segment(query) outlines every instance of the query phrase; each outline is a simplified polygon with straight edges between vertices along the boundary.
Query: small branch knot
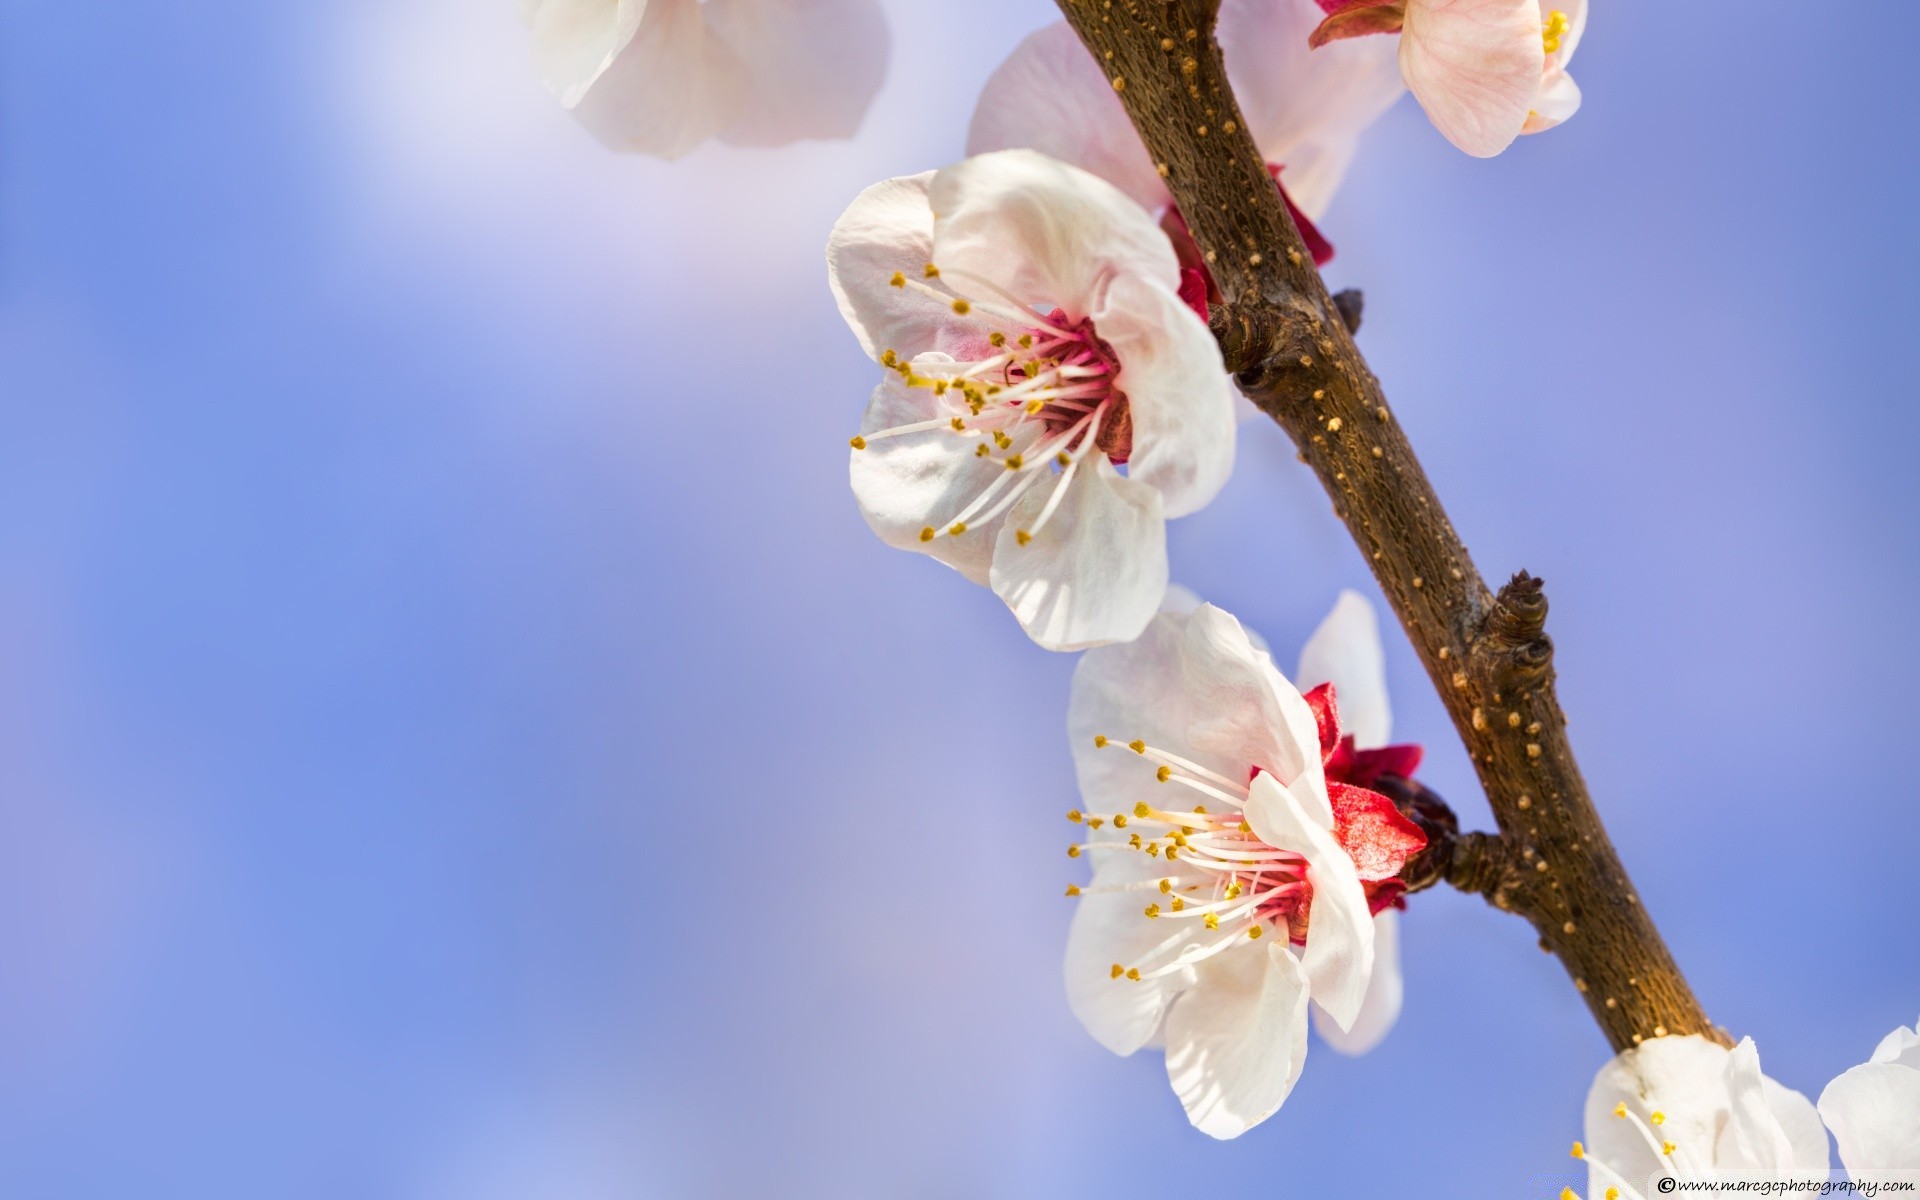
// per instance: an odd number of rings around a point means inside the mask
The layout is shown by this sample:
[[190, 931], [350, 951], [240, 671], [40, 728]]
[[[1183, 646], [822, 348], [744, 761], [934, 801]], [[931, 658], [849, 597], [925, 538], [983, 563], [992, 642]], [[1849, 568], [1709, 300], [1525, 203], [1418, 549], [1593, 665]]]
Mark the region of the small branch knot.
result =
[[1364, 309], [1364, 296], [1360, 289], [1348, 288], [1333, 294], [1331, 298], [1350, 335], [1357, 334], [1361, 326]]
[[1515, 687], [1528, 688], [1542, 681], [1552, 669], [1553, 641], [1544, 633], [1548, 604], [1543, 581], [1521, 570], [1501, 589], [1482, 621], [1483, 637], [1475, 648], [1475, 656], [1497, 688]]

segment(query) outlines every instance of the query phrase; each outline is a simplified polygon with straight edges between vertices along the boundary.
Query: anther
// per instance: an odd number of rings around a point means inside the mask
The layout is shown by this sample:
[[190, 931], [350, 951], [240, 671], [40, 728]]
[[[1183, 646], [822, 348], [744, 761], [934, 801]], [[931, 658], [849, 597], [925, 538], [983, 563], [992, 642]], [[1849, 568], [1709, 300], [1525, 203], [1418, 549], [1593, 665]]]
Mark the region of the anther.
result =
[[867, 447], [867, 443], [864, 437], [856, 435], [850, 439], [849, 445], [855, 450], [863, 450]]
[[1139, 754], [1144, 755], [1146, 750], [1146, 745], [1143, 740], [1136, 739], [1128, 744], [1128, 748]]
[[936, 530], [930, 526], [926, 526], [920, 531], [919, 540], [924, 543], [932, 541], [936, 534]]
[[1655, 1126], [1660, 1126], [1664, 1125], [1666, 1118], [1664, 1112], [1656, 1111], [1650, 1114], [1649, 1119], [1650, 1123]]
[[1110, 969], [1110, 978], [1117, 980], [1125, 974], [1125, 969], [1120, 963], [1113, 963]]
[[1069, 858], [1078, 858], [1081, 854], [1081, 849], [1079, 845], [1075, 844], [1068, 847], [1067, 852]]
[[1219, 923], [1217, 914], [1210, 912], [1204, 916], [1204, 925], [1210, 931], [1217, 930]]
[[1078, 885], [1070, 884], [1066, 886], [1065, 896], [1070, 897], [1077, 897], [1082, 894], [1082, 890]]
[[1138, 968], [1129, 968], [1125, 973], [1127, 979], [1138, 982], [1141, 978]]
[[938, 278], [940, 275], [940, 269], [934, 264], [930, 262], [923, 267], [923, 274], [925, 278]]
[[1160, 906], [1156, 903], [1150, 903], [1143, 910], [1145, 916], [1150, 919], [1157, 919], [1160, 914]]
[[890, 282], [890, 286], [897, 288], [904, 288], [906, 283], [906, 279], [903, 273], [896, 271], [891, 278]]
[[1104, 734], [1095, 734], [1093, 740], [1095, 748], [1104, 748], [1109, 744], [1109, 740]]
[[1163, 878], [1158, 885], [1159, 889], [1162, 894], [1170, 894], [1172, 890], [1172, 882], [1171, 878]]
[[1084, 819], [1081, 811], [1077, 809], [1070, 809], [1067, 814], [1067, 818], [1070, 822], [1079, 823]]
[[956, 298], [952, 303], [951, 307], [954, 312], [959, 315], [966, 315], [970, 313], [971, 309], [970, 302], [963, 298]]
[[1156, 771], [1156, 778], [1158, 782], [1165, 783], [1170, 779], [1172, 772], [1169, 766], [1163, 765]]
[[1125, 828], [1128, 822], [1128, 818], [1126, 814], [1122, 813], [1116, 813], [1112, 819], [1115, 828]]
[[1144, 802], [1137, 802], [1133, 810], [1133, 815], [1140, 818], [1147, 818], [1151, 813], [1151, 808]]
[[1175, 896], [1171, 903], [1171, 910], [1176, 912], [1184, 910], [1185, 905], [1184, 898]]
[[1585, 1149], [1583, 1145], [1580, 1141], [1575, 1141], [1572, 1145], [1570, 1153], [1572, 1158], [1579, 1160], [1584, 1159], [1585, 1155]]
[[956, 522], [946, 531], [953, 536], [958, 536], [965, 533], [968, 527], [964, 522]]
[[1262, 927], [1256, 923], [1248, 929], [1247, 937], [1251, 940], [1256, 940], [1262, 936]]
[[1005, 461], [1006, 468], [1011, 471], [1018, 471], [1023, 467], [1024, 463], [1023, 455], [1015, 454], [1009, 456]]

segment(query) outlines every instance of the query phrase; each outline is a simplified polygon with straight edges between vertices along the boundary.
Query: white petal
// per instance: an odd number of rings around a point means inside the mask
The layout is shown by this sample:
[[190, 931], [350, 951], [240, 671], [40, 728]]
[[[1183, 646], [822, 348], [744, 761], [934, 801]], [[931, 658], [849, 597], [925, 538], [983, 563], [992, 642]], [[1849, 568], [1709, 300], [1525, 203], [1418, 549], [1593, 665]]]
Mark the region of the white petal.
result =
[[[1064, 974], [1070, 1008], [1094, 1039], [1116, 1054], [1129, 1055], [1146, 1045], [1158, 1030], [1169, 1003], [1195, 979], [1191, 966], [1154, 979], [1113, 978], [1111, 966], [1134, 967], [1170, 938], [1179, 938], [1178, 949], [1186, 949], [1208, 934], [1200, 921], [1147, 919], [1142, 910], [1157, 892], [1089, 892], [1078, 898], [1068, 937]], [[1095, 852], [1096, 870], [1090, 887], [1114, 887], [1165, 876], [1167, 866], [1142, 854], [1123, 851]], [[1157, 965], [1179, 951], [1167, 948], [1150, 965]]]
[[724, 141], [751, 146], [779, 145], [805, 138], [845, 138], [853, 136], [885, 75], [889, 43], [886, 21], [876, 0], [708, 0], [704, 11], [716, 35], [738, 56], [747, 70], [749, 90], [737, 117], [720, 133]]
[[927, 195], [933, 172], [886, 180], [864, 189], [835, 223], [826, 246], [830, 286], [843, 316], [869, 356], [877, 359], [889, 348], [908, 358], [938, 347], [943, 332], [952, 322], [952, 312], [911, 289], [890, 286], [895, 272], [916, 272], [931, 260], [933, 219]]
[[1405, 80], [1437, 129], [1458, 148], [1479, 158], [1500, 154], [1521, 132], [1546, 67], [1539, 0], [1409, 0], [1400, 46], [1400, 64]]
[[1903, 1027], [1897, 1028], [1878, 1043], [1868, 1061], [1877, 1063], [1896, 1063], [1920, 1070], [1920, 1021], [1913, 1028]]
[[574, 108], [633, 38], [640, 25], [648, 0], [543, 0], [537, 6], [523, 3], [522, 12], [532, 28], [535, 62], [543, 83], [568, 108]]
[[[992, 564], [991, 583], [1036, 643], [1048, 649], [1068, 651], [1135, 639], [1154, 616], [1168, 583], [1164, 522], [1159, 494], [1152, 488], [1120, 475], [1105, 457], [1096, 453], [1081, 461], [1070, 482], [1043, 481], [1033, 486], [1010, 511], [999, 533]], [[1055, 486], [1067, 488], [1056, 510], [1026, 546], [1018, 543], [1018, 534], [1034, 524]]]
[[1042, 311], [1058, 305], [1075, 321], [1090, 314], [1107, 282], [1117, 274], [1139, 273], [1177, 291], [1178, 265], [1170, 241], [1152, 218], [1122, 192], [1094, 175], [1029, 150], [1007, 150], [974, 157], [936, 173], [929, 196], [936, 214], [935, 261], [947, 271], [981, 276]]
[[1717, 1165], [1745, 1167], [1757, 1170], [1786, 1170], [1792, 1166], [1792, 1149], [1785, 1130], [1768, 1105], [1764, 1078], [1761, 1072], [1757, 1050], [1751, 1038], [1744, 1038], [1729, 1054], [1725, 1068], [1725, 1078], [1729, 1118], [1718, 1139], [1715, 1157]]
[[1221, 1140], [1238, 1136], [1275, 1113], [1299, 1077], [1306, 1051], [1308, 987], [1304, 971], [1285, 945], [1249, 941], [1246, 947], [1223, 952], [1197, 966], [1198, 980], [1173, 1005], [1166, 1017], [1166, 1062], [1169, 1079], [1195, 1128]]
[[1866, 1180], [1883, 1171], [1920, 1170], [1920, 1070], [1890, 1062], [1870, 1062], [1849, 1069], [1827, 1085], [1820, 1096], [1818, 1110], [1837, 1143], [1842, 1163], [1854, 1180]]
[[1288, 789], [1264, 771], [1251, 782], [1245, 816], [1255, 835], [1270, 846], [1302, 854], [1307, 860], [1307, 873], [1314, 890], [1302, 963], [1311, 983], [1313, 999], [1342, 1030], [1352, 1031], [1364, 1003], [1375, 961], [1375, 930], [1364, 890], [1351, 858], [1326, 826], [1313, 817], [1303, 783]]
[[1326, 796], [1316, 721], [1305, 699], [1276, 669], [1269, 654], [1254, 644], [1234, 616], [1212, 605], [1202, 605], [1186, 621], [1182, 647], [1183, 693], [1192, 707], [1192, 722], [1185, 740], [1198, 750], [1235, 766], [1237, 779], [1256, 766], [1283, 782], [1304, 781], [1318, 799], [1305, 801], [1314, 821], [1328, 831], [1333, 826], [1332, 808]]
[[1354, 590], [1343, 590], [1328, 617], [1323, 620], [1303, 648], [1295, 680], [1299, 687], [1309, 691], [1323, 683], [1332, 683], [1343, 730], [1354, 735], [1356, 748], [1371, 749], [1388, 745], [1391, 728], [1391, 714], [1387, 696], [1384, 656], [1376, 613], [1370, 602]]
[[[748, 87], [745, 69], [730, 49], [711, 35], [696, 0], [646, 0], [644, 17], [629, 42], [580, 99], [574, 111], [584, 126], [610, 148], [672, 159], [683, 155], [727, 125], [739, 111]], [[543, 20], [559, 0], [551, 0], [538, 16]]]
[[1027, 36], [987, 81], [974, 113], [967, 142], [968, 154], [976, 155], [1004, 149], [1029, 148], [1088, 171], [1110, 182], [1147, 209], [1158, 213], [1172, 198], [1104, 72], [1072, 29], [1063, 20]]
[[1113, 280], [1092, 316], [1100, 336], [1110, 344], [1121, 366], [1114, 384], [1128, 396], [1133, 428], [1129, 477], [1160, 491], [1167, 517], [1186, 516], [1211, 502], [1232, 472], [1237, 430], [1233, 393], [1217, 343], [1204, 322], [1167, 285], [1139, 275], [1121, 274]]
[[[973, 454], [977, 441], [943, 429], [874, 440], [865, 449], [850, 451], [850, 480], [862, 513], [872, 530], [888, 545], [929, 555], [956, 568], [976, 583], [987, 584], [998, 524], [978, 525], [955, 537], [944, 532], [973, 499], [1007, 472], [998, 461]], [[872, 395], [861, 424], [862, 434], [954, 414], [954, 408], [933, 395], [929, 388], [909, 388], [890, 370]], [[941, 532], [930, 541], [921, 541], [921, 530], [930, 526]], [[928, 365], [945, 355], [925, 355], [915, 362]]]
[[1217, 33], [1248, 128], [1267, 161], [1285, 166], [1283, 181], [1293, 201], [1313, 220], [1322, 217], [1340, 182], [1360, 134], [1405, 91], [1393, 36], [1369, 36], [1338, 41], [1310, 50], [1307, 38], [1325, 14], [1314, 0], [1225, 0], [1221, 7]]
[[1314, 1027], [1333, 1050], [1348, 1055], [1362, 1055], [1379, 1044], [1394, 1025], [1402, 1007], [1404, 991], [1398, 948], [1398, 913], [1390, 907], [1373, 916], [1375, 955], [1374, 964], [1360, 1011], [1349, 1030], [1343, 1030], [1316, 1004], [1314, 1011]]

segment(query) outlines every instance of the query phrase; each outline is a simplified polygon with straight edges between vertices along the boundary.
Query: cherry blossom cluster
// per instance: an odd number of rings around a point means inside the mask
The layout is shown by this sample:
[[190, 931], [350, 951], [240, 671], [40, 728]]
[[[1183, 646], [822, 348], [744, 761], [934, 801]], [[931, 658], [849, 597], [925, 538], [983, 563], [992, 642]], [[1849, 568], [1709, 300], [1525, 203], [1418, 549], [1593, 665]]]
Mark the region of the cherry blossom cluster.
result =
[[[1219, 294], [1168, 188], [1103, 70], [1064, 22], [1023, 39], [988, 80], [971, 120], [966, 160], [873, 184], [851, 202], [826, 241], [829, 284], [842, 316], [880, 374], [850, 445], [850, 484], [862, 515], [885, 544], [930, 557], [994, 592], [1038, 646], [1082, 655], [1067, 715], [1080, 794], [1069, 857], [1091, 864], [1069, 932], [1064, 979], [1073, 1013], [1115, 1054], [1162, 1049], [1169, 1081], [1195, 1128], [1233, 1138], [1275, 1113], [1301, 1075], [1310, 1024], [1337, 1051], [1363, 1053], [1384, 1038], [1401, 1009], [1397, 914], [1428, 834], [1393, 797], [1410, 795], [1420, 748], [1391, 744], [1383, 650], [1372, 606], [1348, 591], [1307, 642], [1291, 678], [1237, 618], [1169, 584], [1166, 521], [1199, 511], [1221, 491], [1234, 467], [1237, 401], [1206, 319]], [[1489, 156], [1573, 116], [1582, 97], [1567, 69], [1587, 26], [1586, 0], [1221, 0], [1216, 33], [1248, 130], [1317, 263], [1334, 254], [1320, 227], [1367, 128], [1409, 90], [1440, 133], [1468, 155]], [[521, 0], [542, 82], [609, 146], [671, 159], [710, 139], [755, 146], [852, 133], [882, 82], [888, 39], [876, 0]], [[1592, 1085], [1585, 1140], [1574, 1145], [1598, 1197], [1634, 1197], [1654, 1174], [1695, 1175], [1731, 1167], [1824, 1173], [1830, 1129], [1850, 1172], [1920, 1167], [1920, 1034], [1903, 1028], [1811, 1102], [1764, 1077], [1750, 1040], [1730, 1049], [1699, 1037], [1657, 1037], [1614, 1059]]]

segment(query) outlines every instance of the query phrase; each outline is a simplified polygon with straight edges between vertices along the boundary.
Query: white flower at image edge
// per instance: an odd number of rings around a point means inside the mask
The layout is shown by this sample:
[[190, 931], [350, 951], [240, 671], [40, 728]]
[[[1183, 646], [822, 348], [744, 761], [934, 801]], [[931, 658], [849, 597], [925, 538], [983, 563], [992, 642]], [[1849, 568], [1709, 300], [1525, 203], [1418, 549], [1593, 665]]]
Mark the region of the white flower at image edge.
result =
[[521, 0], [521, 12], [532, 29], [535, 60], [542, 82], [599, 140], [616, 149], [675, 159], [710, 138], [751, 146], [777, 145], [805, 138], [851, 137], [884, 78], [889, 35], [877, 0]]
[[837, 223], [826, 247], [832, 290], [860, 345], [886, 370], [852, 442], [851, 483], [862, 514], [885, 543], [933, 556], [999, 595], [1038, 645], [1072, 650], [1132, 639], [1148, 624], [1167, 589], [1164, 519], [1194, 513], [1217, 494], [1232, 470], [1235, 433], [1233, 398], [1216, 343], [1202, 319], [1180, 299], [1178, 262], [1166, 235], [1141, 208], [1104, 180], [1036, 153], [1016, 150], [978, 156], [935, 173], [889, 180], [863, 191]]
[[1585, 1103], [1584, 1142], [1574, 1144], [1574, 1156], [1588, 1163], [1590, 1195], [1618, 1200], [1643, 1200], [1649, 1178], [1699, 1179], [1720, 1171], [1753, 1171], [1783, 1178], [1825, 1179], [1830, 1163], [1826, 1135], [1814, 1106], [1805, 1096], [1763, 1076], [1755, 1043], [1745, 1038], [1732, 1050], [1697, 1035], [1652, 1038], [1612, 1059], [1596, 1076]]
[[[1216, 1138], [1236, 1137], [1277, 1111], [1304, 1065], [1310, 1009], [1328, 1040], [1349, 1053], [1371, 1048], [1397, 1017], [1401, 992], [1392, 908], [1370, 915], [1370, 898], [1425, 841], [1380, 795], [1329, 780], [1322, 763], [1327, 735], [1344, 747], [1334, 728], [1322, 729], [1315, 709], [1232, 616], [1208, 604], [1190, 610], [1174, 596], [1137, 642], [1087, 653], [1075, 674], [1068, 722], [1085, 813], [1068, 814], [1091, 831], [1069, 854], [1092, 859], [1093, 880], [1067, 889], [1078, 901], [1063, 969], [1071, 1008], [1094, 1038], [1117, 1055], [1163, 1045], [1169, 1081], [1195, 1127]], [[1370, 606], [1350, 593], [1309, 643], [1302, 664], [1354, 697], [1355, 741], [1385, 742], [1387, 715], [1378, 638]], [[1339, 820], [1329, 794], [1343, 801]]]
[[1913, 1028], [1898, 1028], [1881, 1040], [1868, 1061], [1841, 1074], [1823, 1090], [1818, 1103], [1819, 1113], [1833, 1134], [1841, 1160], [1855, 1180], [1869, 1179], [1880, 1171], [1920, 1171], [1920, 1021]]

